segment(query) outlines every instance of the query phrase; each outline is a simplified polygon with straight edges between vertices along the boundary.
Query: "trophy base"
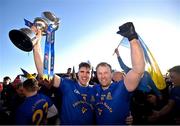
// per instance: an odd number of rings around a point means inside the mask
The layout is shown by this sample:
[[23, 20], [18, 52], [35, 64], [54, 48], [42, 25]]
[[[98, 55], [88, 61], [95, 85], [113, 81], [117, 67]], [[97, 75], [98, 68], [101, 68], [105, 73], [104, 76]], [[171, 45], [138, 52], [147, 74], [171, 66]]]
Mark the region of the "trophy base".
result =
[[24, 51], [29, 52], [33, 49], [33, 44], [31, 39], [28, 35], [23, 32], [19, 30], [11, 30], [9, 33], [9, 35], [10, 39], [15, 46]]

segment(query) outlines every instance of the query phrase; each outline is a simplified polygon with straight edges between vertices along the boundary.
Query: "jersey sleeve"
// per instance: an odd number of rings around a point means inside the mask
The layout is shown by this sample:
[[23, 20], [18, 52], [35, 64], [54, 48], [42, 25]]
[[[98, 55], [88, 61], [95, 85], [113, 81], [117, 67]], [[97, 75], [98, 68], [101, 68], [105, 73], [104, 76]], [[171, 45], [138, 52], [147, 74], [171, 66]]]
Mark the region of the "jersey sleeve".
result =
[[121, 57], [119, 55], [118, 60], [119, 64], [121, 68], [126, 72], [124, 73], [128, 73], [131, 69], [126, 65], [124, 63]]

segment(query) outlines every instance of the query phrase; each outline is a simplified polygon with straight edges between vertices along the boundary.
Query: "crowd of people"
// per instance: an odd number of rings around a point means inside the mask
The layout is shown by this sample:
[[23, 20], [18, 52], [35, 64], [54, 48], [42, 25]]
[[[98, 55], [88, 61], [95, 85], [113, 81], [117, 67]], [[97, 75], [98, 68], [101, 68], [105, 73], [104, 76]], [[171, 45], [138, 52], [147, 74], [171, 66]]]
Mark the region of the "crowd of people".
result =
[[57, 124], [64, 125], [129, 125], [170, 124], [180, 124], [180, 66], [175, 66], [169, 69], [168, 74], [165, 79], [167, 85], [165, 89], [159, 90], [154, 83], [149, 73], [145, 69], [144, 55], [138, 39], [138, 36], [135, 30], [133, 23], [127, 22], [119, 27], [119, 31], [116, 33], [128, 38], [130, 44], [132, 68], [127, 67], [121, 58], [117, 47], [115, 50], [119, 64], [123, 71], [113, 71], [111, 65], [105, 62], [101, 62], [97, 65], [95, 70], [92, 70], [92, 66], [86, 62], [81, 62], [77, 73], [71, 71], [69, 67], [66, 74], [55, 74], [52, 79], [48, 80], [43, 78], [43, 62], [40, 42], [41, 40], [41, 31], [37, 29], [37, 42], [33, 49], [34, 60], [37, 70], [37, 76], [29, 77], [25, 77], [28, 79], [22, 80], [20, 74], [11, 84], [11, 77], [4, 77], [1, 91], [0, 110], [0, 124], [33, 125], [53, 125]]

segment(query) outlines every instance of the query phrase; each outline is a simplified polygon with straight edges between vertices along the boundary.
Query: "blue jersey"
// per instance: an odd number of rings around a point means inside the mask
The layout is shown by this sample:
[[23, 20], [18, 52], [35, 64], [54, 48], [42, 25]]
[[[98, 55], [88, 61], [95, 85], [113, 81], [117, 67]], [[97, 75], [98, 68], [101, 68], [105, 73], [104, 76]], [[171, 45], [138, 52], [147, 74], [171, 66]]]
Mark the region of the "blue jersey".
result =
[[36, 95], [29, 97], [26, 98], [24, 102], [20, 105], [16, 112], [16, 124], [19, 125], [37, 125], [46, 124], [46, 120], [48, 108], [52, 106], [52, 103], [50, 99], [46, 96], [42, 94], [36, 94]]
[[102, 89], [100, 85], [98, 85], [94, 86], [95, 90], [95, 105], [96, 119], [96, 123], [101, 125], [108, 124], [114, 125], [121, 124], [125, 124], [125, 120], [126, 118], [129, 114], [130, 108], [129, 109], [130, 99], [130, 94], [125, 87], [124, 83], [125, 82], [121, 81], [117, 83], [112, 83], [108, 89], [104, 90]]
[[92, 104], [95, 100], [93, 93], [93, 88], [89, 86], [85, 87], [80, 86], [78, 83], [72, 80], [64, 78], [61, 78], [61, 83], [59, 88], [58, 89], [60, 93], [61, 91], [62, 102], [60, 112], [60, 120], [61, 124], [77, 124], [75, 125], [82, 124], [86, 125], [90, 124], [93, 124], [93, 115], [94, 109]]
[[151, 77], [151, 75], [146, 71], [145, 71], [143, 76], [140, 81], [138, 86], [137, 89], [142, 91], [148, 93], [151, 91], [153, 91], [156, 95], [157, 96], [161, 96], [161, 95], [160, 91], [159, 91]]

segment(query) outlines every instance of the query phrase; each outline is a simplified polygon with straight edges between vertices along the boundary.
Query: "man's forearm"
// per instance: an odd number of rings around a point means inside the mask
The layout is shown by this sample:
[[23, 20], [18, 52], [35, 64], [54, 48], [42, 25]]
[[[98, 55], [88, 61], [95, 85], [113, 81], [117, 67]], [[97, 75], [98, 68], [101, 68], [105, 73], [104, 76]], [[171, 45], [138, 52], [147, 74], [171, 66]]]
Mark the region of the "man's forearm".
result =
[[175, 102], [173, 100], [169, 100], [167, 105], [164, 106], [158, 113], [158, 114], [159, 117], [163, 116], [167, 114], [171, 111], [172, 111], [173, 107], [175, 106]]
[[38, 43], [34, 46], [33, 51], [34, 59], [37, 71], [40, 77], [44, 76], [43, 75], [43, 60], [41, 47], [40, 43]]

